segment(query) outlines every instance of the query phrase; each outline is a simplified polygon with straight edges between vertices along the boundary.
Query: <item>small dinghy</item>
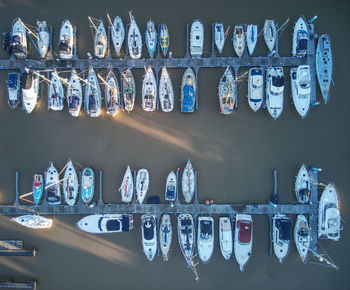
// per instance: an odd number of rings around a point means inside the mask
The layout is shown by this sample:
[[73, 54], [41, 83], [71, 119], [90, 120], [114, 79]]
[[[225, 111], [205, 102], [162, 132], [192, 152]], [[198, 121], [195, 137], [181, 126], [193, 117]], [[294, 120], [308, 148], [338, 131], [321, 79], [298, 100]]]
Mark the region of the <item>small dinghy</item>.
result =
[[143, 250], [148, 260], [151, 261], [153, 260], [156, 254], [157, 250], [157, 230], [156, 215], [154, 214], [145, 214], [141, 216], [142, 232], [142, 238]]
[[181, 98], [181, 112], [194, 112], [196, 97], [195, 99], [196, 91], [196, 78], [194, 73], [192, 69], [188, 67], [184, 74], [182, 79]]
[[12, 31], [10, 40], [9, 45], [13, 55], [18, 59], [24, 59], [27, 57], [28, 53], [28, 48], [27, 39], [26, 28], [20, 18], [16, 18], [13, 22], [12, 27]]
[[134, 107], [136, 92], [136, 87], [135, 80], [132, 73], [130, 69], [129, 70], [128, 68], [123, 71], [122, 76], [123, 93], [124, 107], [128, 112], [132, 111]]
[[48, 101], [48, 110], [60, 111], [63, 109], [64, 105], [64, 97], [65, 99], [64, 92], [62, 82], [59, 76], [58, 75], [56, 68], [51, 74], [51, 79], [49, 88]]
[[111, 38], [117, 55], [119, 55], [125, 38], [125, 29], [122, 20], [119, 16], [116, 16], [114, 19], [112, 29]]
[[218, 93], [220, 109], [222, 114], [227, 115], [232, 113], [236, 104], [237, 94], [236, 82], [231, 70], [228, 66], [220, 80], [218, 89]]
[[328, 35], [323, 34], [319, 37], [317, 46], [316, 55], [316, 72], [318, 81], [323, 98], [325, 103], [327, 103], [329, 98], [329, 90], [332, 79], [332, 58], [331, 41]]
[[52, 227], [52, 219], [47, 218], [39, 215], [29, 214], [28, 215], [24, 215], [13, 218], [11, 220], [18, 223], [19, 224], [28, 228], [37, 229], [47, 229]]
[[175, 171], [171, 171], [168, 176], [166, 182], [165, 196], [165, 200], [172, 202], [174, 202], [176, 199], [177, 185], [177, 181], [176, 174], [173, 172]]
[[234, 49], [238, 57], [242, 57], [245, 47], [245, 36], [244, 29], [242, 25], [236, 25], [233, 32], [233, 43]]
[[198, 233], [197, 241], [198, 253], [199, 257], [203, 263], [207, 264], [210, 260], [212, 256], [214, 247], [214, 221], [212, 217], [199, 217], [198, 220]]
[[97, 234], [116, 233], [123, 232], [127, 232], [133, 229], [133, 216], [128, 214], [96, 214], [87, 216], [86, 216], [78, 221], [76, 225], [80, 230], [88, 233]]
[[20, 98], [20, 74], [16, 72], [12, 72], [8, 74], [8, 81], [7, 85], [8, 91], [8, 103], [11, 109], [15, 109], [18, 106]]
[[265, 19], [263, 34], [264, 32], [264, 39], [267, 46], [270, 52], [271, 52], [274, 50], [275, 44], [277, 37], [277, 31], [276, 26], [274, 20]]
[[159, 95], [161, 110], [164, 112], [169, 112], [173, 110], [174, 106], [174, 93], [172, 83], [168, 73], [166, 67], [163, 67], [162, 70], [159, 85]]
[[106, 77], [105, 92], [105, 100], [106, 104], [107, 114], [114, 116], [117, 114], [120, 104], [120, 94], [119, 85], [116, 77], [111, 67]]
[[142, 91], [142, 106], [143, 110], [150, 112], [155, 110], [156, 109], [157, 89], [156, 84], [156, 80], [152, 69], [150, 65], [147, 69], [146, 73], [143, 80]]
[[102, 19], [101, 19], [96, 31], [94, 38], [94, 53], [97, 58], [104, 58], [106, 55], [108, 45], [107, 40], [107, 36], [103, 21]]
[[309, 249], [311, 237], [307, 219], [304, 215], [298, 215], [297, 217], [296, 224], [294, 230], [294, 240], [299, 254], [304, 264], [306, 263], [307, 256]]
[[134, 16], [130, 13], [130, 20], [131, 22], [129, 27], [128, 36], [128, 44], [129, 54], [132, 59], [137, 59], [141, 57], [142, 49], [142, 39], [139, 28], [138, 27], [135, 20]]
[[143, 168], [143, 169], [138, 170], [136, 177], [136, 190], [137, 200], [139, 204], [142, 204], [145, 197], [147, 193], [149, 186], [150, 179], [149, 178], [149, 174], [148, 170]]
[[289, 252], [290, 243], [291, 239], [291, 220], [284, 215], [285, 214], [275, 214], [272, 219], [273, 221], [273, 244], [274, 252], [277, 258], [278, 258], [281, 264], [284, 260], [287, 256]]
[[126, 172], [125, 172], [121, 187], [120, 186], [121, 198], [122, 202], [126, 203], [130, 203], [132, 199], [134, 190], [134, 182], [130, 167], [128, 165]]
[[39, 85], [39, 78], [38, 73], [26, 70], [24, 71], [22, 78], [22, 106], [26, 113], [31, 113], [34, 109], [36, 105], [38, 97]]
[[100, 116], [101, 110], [101, 92], [99, 83], [93, 68], [90, 68], [89, 71], [88, 78], [85, 90], [85, 108], [87, 112], [87, 114], [91, 117], [96, 117]]
[[37, 40], [38, 50], [41, 58], [45, 58], [47, 54], [50, 43], [50, 35], [47, 23], [45, 22], [47, 21], [37, 21]]
[[71, 76], [70, 80], [69, 81], [67, 92], [67, 100], [69, 112], [73, 117], [78, 117], [80, 113], [80, 108], [81, 110], [83, 96], [82, 93], [82, 89], [79, 77], [77, 75], [75, 69], [72, 69]]
[[153, 56], [155, 52], [157, 44], [157, 33], [156, 29], [155, 24], [152, 20], [149, 20], [147, 23], [145, 35], [145, 40], [147, 48], [151, 58], [153, 58]]
[[163, 54], [165, 57], [167, 54], [167, 53], [170, 43], [169, 34], [168, 29], [166, 24], [161, 24], [160, 29], [160, 47]]
[[219, 220], [219, 234], [220, 248], [222, 256], [227, 260], [229, 260], [233, 252], [233, 238], [232, 232], [231, 221], [229, 217], [220, 217]]
[[52, 162], [50, 162], [49, 166], [45, 173], [45, 182], [46, 200], [49, 205], [57, 205], [61, 204], [61, 190], [59, 176], [57, 169], [54, 166]]
[[283, 110], [284, 96], [284, 78], [283, 67], [268, 67], [266, 71], [266, 102], [268, 111], [272, 118], [276, 120], [281, 114]]
[[258, 38], [258, 26], [256, 25], [251, 24], [247, 26], [246, 38], [249, 55], [252, 56], [256, 46]]
[[160, 247], [164, 261], [168, 261], [168, 255], [170, 248], [172, 240], [172, 226], [170, 216], [167, 214], [163, 214], [161, 219], [159, 232], [160, 236]]
[[94, 196], [95, 182], [95, 178], [93, 170], [90, 168], [84, 168], [82, 172], [81, 183], [81, 196], [82, 200], [85, 204], [89, 204], [92, 200]]
[[74, 43], [74, 34], [73, 27], [69, 20], [65, 20], [62, 24], [60, 31], [59, 44], [59, 57], [64, 60], [67, 60], [72, 59], [73, 55]]
[[294, 27], [293, 37], [292, 46], [292, 55], [296, 57], [302, 57], [306, 56], [308, 48], [309, 33], [306, 21], [304, 17], [300, 17], [296, 23]]
[[309, 65], [302, 65], [297, 68], [291, 68], [290, 72], [291, 80], [291, 89], [293, 102], [296, 110], [300, 116], [304, 119], [309, 111], [310, 107], [311, 93], [311, 74]]
[[189, 203], [192, 199], [194, 195], [195, 185], [195, 181], [194, 170], [190, 160], [189, 159], [184, 169], [182, 177], [182, 188], [183, 196], [186, 202]]
[[201, 56], [203, 52], [204, 34], [204, 29], [203, 25], [201, 21], [197, 19], [193, 22], [191, 26], [190, 39], [190, 53], [192, 57], [201, 57]]
[[68, 205], [73, 206], [75, 203], [78, 193], [79, 189], [79, 185], [77, 173], [71, 160], [69, 158], [67, 166], [65, 170], [63, 182], [63, 193], [65, 200], [65, 201]]
[[241, 214], [237, 214], [236, 217], [235, 233], [234, 246], [234, 254], [239, 265], [241, 271], [244, 271], [244, 267], [249, 260], [251, 256], [252, 251], [253, 235], [253, 223], [251, 215]]
[[225, 34], [224, 27], [223, 23], [219, 23], [217, 21], [214, 25], [214, 33], [215, 43], [218, 50], [221, 55], [224, 46], [225, 40]]
[[252, 110], [255, 112], [261, 108], [263, 101], [264, 92], [263, 81], [263, 69], [261, 68], [251, 68], [250, 70], [249, 68], [248, 79], [248, 103]]
[[191, 214], [187, 213], [188, 214], [180, 214], [177, 219], [178, 237], [180, 247], [183, 254], [185, 258], [188, 263], [192, 259], [194, 252], [195, 241], [194, 230], [194, 223], [193, 218]]
[[44, 188], [43, 175], [39, 174], [35, 174], [33, 178], [33, 199], [36, 205], [38, 205], [43, 195]]
[[310, 178], [307, 168], [305, 164], [302, 164], [296, 177], [295, 186], [295, 191], [298, 202], [303, 203], [308, 203], [310, 198], [311, 191], [310, 189], [311, 185]]

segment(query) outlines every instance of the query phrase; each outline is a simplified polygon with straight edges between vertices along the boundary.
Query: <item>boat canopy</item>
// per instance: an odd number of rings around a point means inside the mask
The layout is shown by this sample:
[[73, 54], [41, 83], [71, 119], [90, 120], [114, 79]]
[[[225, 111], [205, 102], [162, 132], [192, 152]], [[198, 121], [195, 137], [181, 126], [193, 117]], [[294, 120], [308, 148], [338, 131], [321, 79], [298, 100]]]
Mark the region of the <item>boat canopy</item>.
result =
[[284, 77], [282, 76], [272, 76], [272, 85], [276, 87], [283, 87], [284, 85]]
[[174, 199], [175, 197], [175, 186], [173, 185], [171, 185], [167, 187], [166, 196], [167, 199]]
[[71, 97], [69, 101], [69, 109], [73, 110], [77, 110], [79, 109], [80, 99], [80, 98], [74, 95], [72, 96]]
[[154, 237], [154, 222], [153, 217], [152, 219], [148, 219], [146, 223], [144, 223], [143, 228], [144, 234], [144, 238], [147, 240], [152, 240]]
[[279, 231], [279, 238], [280, 240], [289, 241], [291, 240], [291, 220], [289, 219], [277, 219], [276, 222], [276, 226]]
[[260, 69], [253, 69], [252, 68], [251, 73], [252, 76], [257, 75], [262, 75], [262, 70]]
[[69, 42], [65, 40], [61, 40], [59, 44], [59, 48], [60, 52], [64, 52], [68, 54], [72, 53], [71, 52], [71, 49], [68, 43]]
[[31, 72], [26, 72], [26, 70], [23, 74], [22, 81], [22, 88], [27, 90], [31, 88], [33, 83], [33, 76]]
[[13, 89], [17, 89], [18, 75], [17, 73], [9, 73], [8, 78], [8, 88]]
[[200, 229], [201, 233], [200, 238], [203, 239], [209, 239], [212, 235], [212, 222], [208, 220], [204, 220], [200, 221]]
[[120, 221], [117, 219], [110, 219], [112, 220], [108, 220], [106, 224], [107, 231], [119, 231], [120, 229]]
[[13, 35], [10, 40], [10, 44], [12, 48], [12, 52], [15, 53], [24, 53], [25, 51], [25, 50], [22, 44], [22, 40], [20, 36], [18, 35]]
[[193, 86], [185, 85], [183, 89], [183, 94], [182, 109], [184, 112], [193, 111], [194, 109], [194, 90]]
[[238, 234], [238, 238], [239, 242], [245, 244], [250, 242], [251, 240], [252, 222], [248, 220], [239, 220], [238, 223], [239, 230]]
[[130, 219], [129, 215], [123, 215], [121, 220], [122, 226], [122, 231], [129, 231], [130, 227]]
[[188, 234], [192, 232], [192, 224], [191, 220], [187, 219], [183, 219], [182, 221], [181, 219], [181, 233], [184, 234]]

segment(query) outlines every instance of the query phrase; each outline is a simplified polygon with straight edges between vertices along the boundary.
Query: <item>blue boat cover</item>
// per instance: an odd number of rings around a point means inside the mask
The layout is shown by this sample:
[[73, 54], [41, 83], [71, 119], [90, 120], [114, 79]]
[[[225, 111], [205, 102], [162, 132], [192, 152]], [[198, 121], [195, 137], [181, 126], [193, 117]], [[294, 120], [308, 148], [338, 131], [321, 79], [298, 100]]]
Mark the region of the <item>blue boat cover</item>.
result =
[[152, 218], [147, 218], [144, 223], [143, 226], [144, 236], [145, 240], [152, 240], [154, 236], [154, 228], [155, 224], [154, 223], [154, 219]]
[[175, 198], [175, 186], [169, 186], [168, 185], [167, 190], [165, 194], [165, 198], [170, 200], [174, 200]]
[[80, 101], [80, 98], [76, 96], [73, 95], [70, 99], [69, 105], [69, 109], [71, 109], [78, 110]]
[[129, 215], [123, 215], [122, 218], [121, 223], [122, 221], [122, 231], [125, 232], [130, 230], [130, 220]]
[[108, 220], [106, 224], [107, 231], [119, 231], [120, 229], [120, 223], [119, 219], [110, 219], [112, 220]]
[[273, 76], [272, 79], [272, 84], [276, 87], [280, 87], [284, 86], [284, 77], [282, 76]]
[[202, 238], [207, 236], [211, 236], [212, 234], [212, 222], [210, 221], [205, 220], [203, 221], [204, 220], [200, 221], [200, 226], [201, 236]]
[[18, 75], [17, 73], [9, 73], [8, 76], [8, 87], [11, 89], [15, 89], [13, 90], [17, 89]]
[[276, 222], [276, 226], [279, 231], [279, 239], [287, 241], [290, 241], [291, 239], [291, 231], [292, 233], [291, 220], [289, 219], [277, 219]]
[[262, 70], [260, 69], [253, 69], [252, 68], [251, 73], [252, 76], [257, 75], [262, 75]]
[[185, 85], [183, 88], [183, 93], [182, 108], [182, 112], [190, 112], [194, 111], [194, 107], [195, 97], [194, 90], [193, 86]]

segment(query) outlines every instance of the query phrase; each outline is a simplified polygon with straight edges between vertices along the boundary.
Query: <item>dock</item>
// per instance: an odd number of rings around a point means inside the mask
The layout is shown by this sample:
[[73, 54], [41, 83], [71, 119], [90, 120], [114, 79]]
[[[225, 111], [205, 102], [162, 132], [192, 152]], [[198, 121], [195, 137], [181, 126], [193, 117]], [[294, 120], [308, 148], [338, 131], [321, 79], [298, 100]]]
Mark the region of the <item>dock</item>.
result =
[[4, 281], [0, 281], [0, 289], [25, 289], [36, 290], [37, 288], [37, 283], [36, 281], [26, 282], [5, 281]]
[[0, 240], [0, 256], [35, 256], [36, 254], [36, 249], [24, 249], [23, 245], [23, 241], [19, 240]]

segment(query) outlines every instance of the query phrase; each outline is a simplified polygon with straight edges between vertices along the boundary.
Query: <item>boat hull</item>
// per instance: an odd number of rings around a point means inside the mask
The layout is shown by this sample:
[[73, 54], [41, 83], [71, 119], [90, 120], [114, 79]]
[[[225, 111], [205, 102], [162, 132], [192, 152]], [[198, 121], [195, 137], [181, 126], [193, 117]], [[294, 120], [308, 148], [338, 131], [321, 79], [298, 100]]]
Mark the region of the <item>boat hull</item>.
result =
[[75, 169], [73, 164], [71, 160], [68, 160], [68, 162], [67, 166], [65, 170], [63, 184], [63, 196], [64, 194], [65, 201], [68, 205], [72, 206], [75, 204], [78, 193], [79, 187], [78, 177]]
[[130, 167], [128, 165], [126, 172], [125, 172], [121, 187], [120, 188], [121, 194], [121, 198], [122, 202], [126, 203], [130, 203], [132, 199], [134, 191], [134, 182]]
[[214, 221], [212, 217], [199, 217], [198, 220], [198, 229], [197, 233], [198, 233], [197, 241], [198, 253], [199, 257], [204, 264], [208, 264], [211, 259], [213, 253], [214, 245]]
[[153, 260], [156, 254], [157, 248], [157, 229], [156, 216], [153, 214], [146, 214], [141, 216], [142, 232], [142, 238], [143, 250], [148, 260], [151, 261]]
[[221, 253], [224, 258], [224, 259], [229, 260], [232, 255], [233, 251], [233, 243], [232, 232], [231, 221], [229, 217], [220, 217], [219, 222], [219, 240]]
[[301, 258], [304, 264], [306, 263], [307, 259], [307, 255], [309, 250], [311, 237], [310, 234], [309, 227], [307, 219], [304, 215], [298, 215], [297, 218], [294, 230], [294, 239], [296, 247]]
[[130, 69], [123, 70], [122, 79], [123, 93], [124, 107], [128, 112], [132, 111], [134, 107], [135, 98], [136, 94], [136, 87], [135, 80], [132, 73]]
[[52, 227], [52, 219], [47, 218], [39, 215], [35, 215], [31, 214], [29, 215], [25, 215], [13, 218], [11, 220], [16, 222], [19, 224], [28, 228], [35, 229], [47, 229]]
[[174, 106], [174, 92], [171, 80], [167, 71], [165, 67], [162, 70], [161, 76], [159, 84], [159, 98], [161, 110], [164, 112], [170, 112], [173, 110]]
[[195, 179], [194, 170], [190, 160], [189, 159], [184, 169], [182, 177], [182, 188], [183, 196], [185, 200], [185, 202], [190, 203], [194, 195], [195, 187]]
[[159, 236], [160, 243], [160, 247], [164, 261], [168, 261], [168, 256], [171, 245], [172, 239], [172, 226], [170, 216], [167, 214], [163, 214], [161, 220], [159, 233], [160, 237]]
[[237, 214], [236, 217], [235, 233], [234, 246], [234, 254], [237, 261], [240, 267], [240, 270], [243, 271], [245, 266], [249, 260], [251, 256], [252, 252], [253, 234], [253, 224], [252, 217], [249, 215], [241, 214]]
[[133, 229], [133, 216], [126, 214], [97, 214], [93, 215], [90, 215], [83, 218], [76, 223], [77, 228], [78, 228], [82, 231], [93, 234], [107, 234], [112, 233], [127, 232]]
[[138, 203], [142, 204], [145, 197], [146, 197], [149, 186], [150, 179], [149, 178], [149, 174], [148, 170], [143, 168], [143, 169], [138, 170], [136, 177], [136, 191], [137, 199]]
[[236, 83], [234, 79], [234, 77], [230, 68], [228, 67], [225, 71], [219, 82], [218, 93], [220, 109], [221, 113], [225, 115], [228, 115], [232, 113], [236, 104], [237, 98], [237, 94]]

